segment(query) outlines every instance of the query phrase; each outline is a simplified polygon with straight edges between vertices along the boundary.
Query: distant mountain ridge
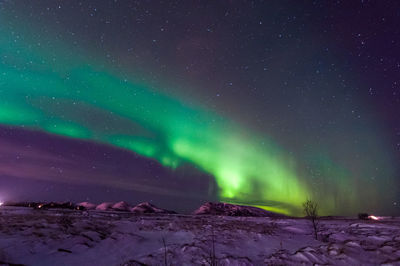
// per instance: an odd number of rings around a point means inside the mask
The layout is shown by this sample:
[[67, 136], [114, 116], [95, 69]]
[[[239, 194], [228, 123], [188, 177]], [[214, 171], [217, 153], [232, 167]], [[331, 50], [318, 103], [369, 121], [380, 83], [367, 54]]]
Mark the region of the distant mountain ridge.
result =
[[[105, 202], [98, 204], [87, 202], [81, 202], [76, 204], [71, 202], [21, 202], [13, 203], [9, 202], [4, 204], [5, 206], [30, 207], [36, 209], [59, 209], [82, 210], [110, 211], [127, 212], [135, 214], [178, 214], [174, 211], [168, 210], [160, 208], [148, 202], [143, 202], [133, 206], [124, 201], [118, 202]], [[259, 217], [284, 217], [284, 215], [268, 211], [256, 207], [217, 202], [206, 202], [193, 212], [191, 213], [194, 215], [205, 215], [228, 216]]]
[[130, 212], [137, 214], [149, 214], [153, 213], [162, 214], [176, 214], [175, 211], [168, 210], [160, 208], [148, 202], [143, 202], [133, 206], [124, 201], [121, 201], [116, 203], [112, 202], [105, 202], [98, 204], [87, 202], [81, 202], [76, 204], [71, 202], [8, 202], [4, 203], [4, 206], [27, 207], [44, 210], [49, 209], [59, 209], [82, 210], [110, 211]]
[[149, 214], [153, 213], [162, 214], [176, 214], [176, 212], [156, 207], [156, 206], [148, 202], [143, 202], [138, 204], [134, 206], [131, 206], [127, 203], [123, 201], [115, 203], [109, 202], [105, 202], [98, 205], [97, 206], [94, 204], [86, 202], [78, 203], [77, 206], [80, 206], [86, 209], [94, 209], [100, 211], [116, 211], [131, 212], [137, 214]]

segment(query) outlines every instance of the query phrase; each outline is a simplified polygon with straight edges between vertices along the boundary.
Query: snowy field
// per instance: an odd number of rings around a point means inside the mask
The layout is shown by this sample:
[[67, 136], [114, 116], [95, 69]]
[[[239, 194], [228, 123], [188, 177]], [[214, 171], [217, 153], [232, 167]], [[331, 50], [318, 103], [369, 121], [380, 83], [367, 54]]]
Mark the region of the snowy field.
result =
[[[379, 264], [400, 265], [400, 219], [387, 218], [379, 221], [365, 221], [354, 219], [327, 219], [320, 222], [319, 240], [314, 240], [309, 221], [302, 219], [251, 217], [233, 217], [182, 215], [134, 215], [130, 213], [103, 211], [41, 210], [18, 207], [1, 207], [0, 212], [0, 261], [4, 264], [41, 265], [200, 265], [209, 265], [215, 261], [220, 265], [311, 265], [315, 264], [336, 265], [374, 265]], [[214, 245], [215, 257], [211, 256]]]

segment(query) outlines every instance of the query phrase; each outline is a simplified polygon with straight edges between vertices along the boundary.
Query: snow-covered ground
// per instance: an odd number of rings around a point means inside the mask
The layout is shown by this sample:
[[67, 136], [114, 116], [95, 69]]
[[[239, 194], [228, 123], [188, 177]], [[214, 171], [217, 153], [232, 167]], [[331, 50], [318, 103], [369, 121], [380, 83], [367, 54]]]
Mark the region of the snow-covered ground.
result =
[[255, 217], [236, 217], [179, 215], [169, 214], [135, 215], [131, 213], [95, 211], [51, 210], [37, 210], [19, 207], [1, 207], [0, 212], [0, 262], [29, 265], [165, 265], [165, 261], [170, 265], [210, 265], [210, 254], [212, 250], [214, 237], [215, 257], [219, 265], [276, 265], [297, 264], [374, 265], [379, 264], [400, 265], [400, 219], [389, 218], [378, 221], [365, 221], [354, 219], [333, 219], [321, 220], [320, 225], [319, 240], [314, 240], [309, 221], [302, 219]]

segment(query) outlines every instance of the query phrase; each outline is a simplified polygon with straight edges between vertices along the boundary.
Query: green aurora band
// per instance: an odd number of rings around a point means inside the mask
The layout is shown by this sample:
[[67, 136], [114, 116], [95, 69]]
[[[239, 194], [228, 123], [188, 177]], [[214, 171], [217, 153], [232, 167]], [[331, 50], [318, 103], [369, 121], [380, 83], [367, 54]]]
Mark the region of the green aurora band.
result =
[[[301, 204], [306, 198], [312, 196], [310, 186], [297, 170], [295, 161], [268, 137], [249, 132], [232, 121], [204, 108], [195, 108], [171, 96], [159, 93], [146, 85], [120, 77], [115, 71], [101, 67], [93, 67], [96, 63], [80, 57], [70, 58], [65, 57], [65, 51], [71, 49], [63, 44], [42, 40], [40, 47], [34, 36], [20, 30], [18, 34], [9, 28], [5, 16], [0, 18], [0, 96], [0, 124], [23, 127], [64, 136], [108, 144], [130, 150], [146, 157], [153, 158], [163, 165], [174, 169], [185, 163], [189, 163], [214, 176], [219, 187], [219, 196], [222, 201], [241, 203], [260, 206], [267, 209], [296, 215], [300, 214]], [[329, 212], [335, 209], [335, 198], [327, 193], [321, 203], [324, 212]], [[344, 170], [341, 184], [332, 181], [332, 186], [340, 186], [336, 189], [343, 192], [348, 185], [348, 177]], [[346, 202], [351, 203], [355, 195], [348, 195], [344, 197]]]

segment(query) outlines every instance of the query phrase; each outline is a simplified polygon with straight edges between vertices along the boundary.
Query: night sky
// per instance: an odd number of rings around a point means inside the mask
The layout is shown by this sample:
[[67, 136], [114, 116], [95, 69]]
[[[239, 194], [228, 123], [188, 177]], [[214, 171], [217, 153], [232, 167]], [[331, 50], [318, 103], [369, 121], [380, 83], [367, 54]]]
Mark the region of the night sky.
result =
[[252, 205], [283, 213], [300, 215], [302, 201], [308, 198], [318, 200], [322, 214], [355, 214], [360, 211], [400, 216], [400, 1], [208, 1], [53, 1], [4, 1], [0, 3], [0, 200], [115, 201], [125, 200], [133, 204], [147, 200], [163, 208], [189, 212], [205, 201], [220, 201]]

